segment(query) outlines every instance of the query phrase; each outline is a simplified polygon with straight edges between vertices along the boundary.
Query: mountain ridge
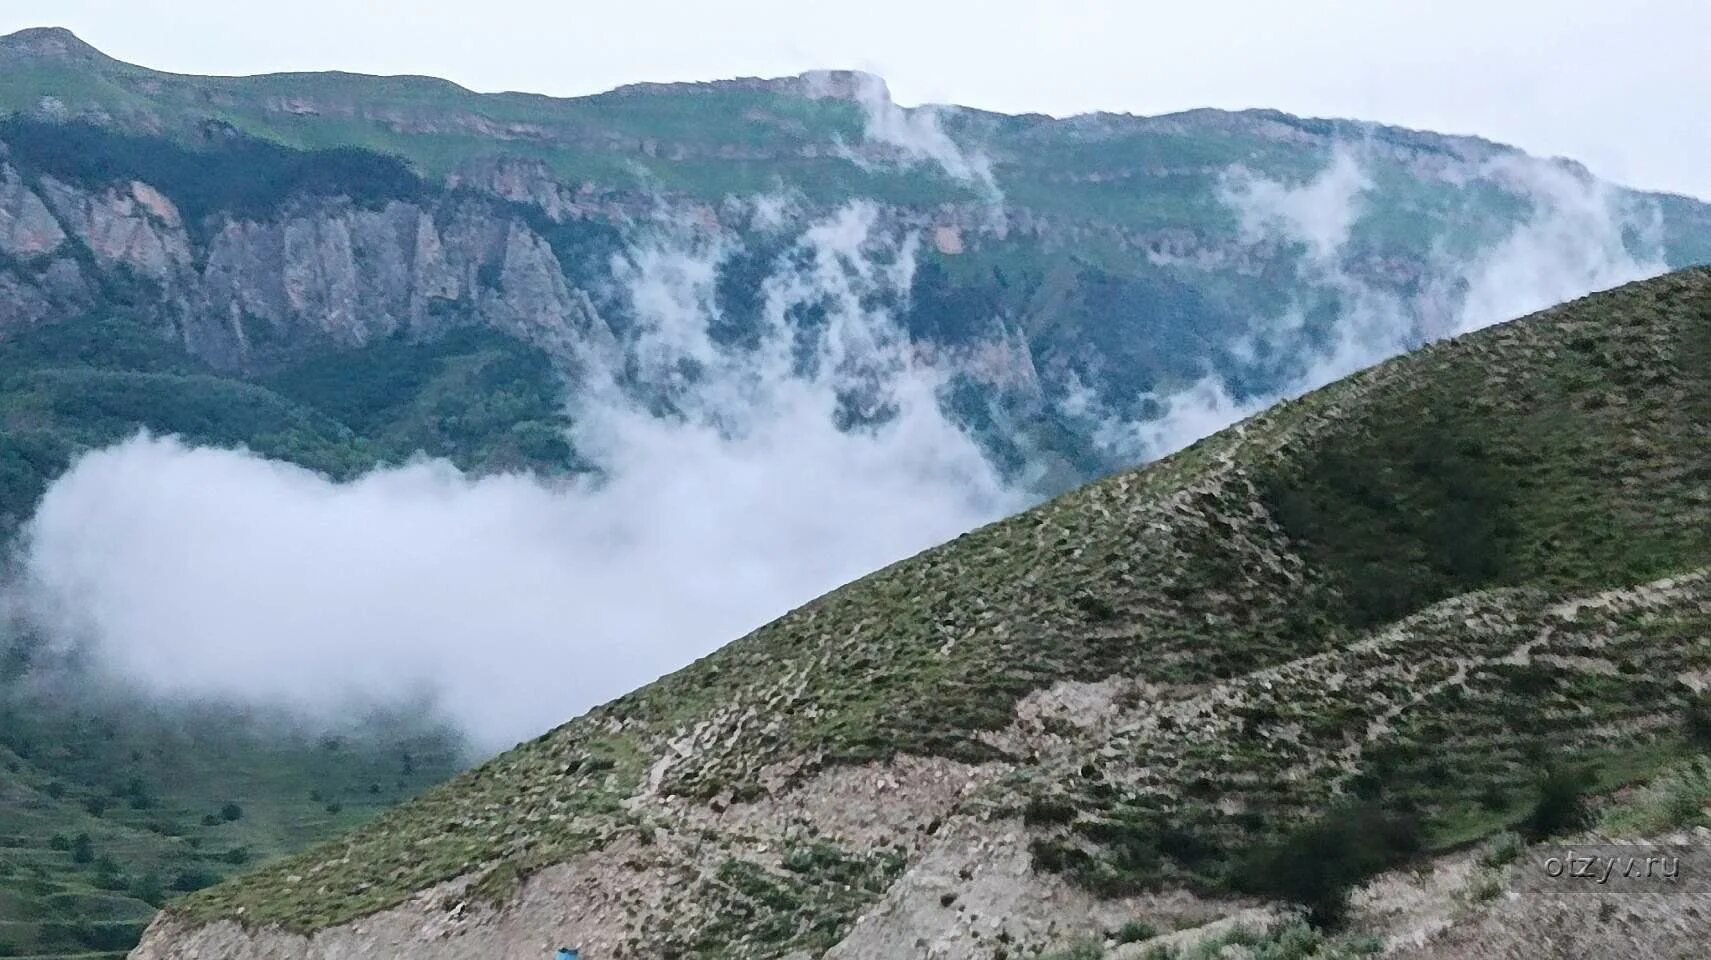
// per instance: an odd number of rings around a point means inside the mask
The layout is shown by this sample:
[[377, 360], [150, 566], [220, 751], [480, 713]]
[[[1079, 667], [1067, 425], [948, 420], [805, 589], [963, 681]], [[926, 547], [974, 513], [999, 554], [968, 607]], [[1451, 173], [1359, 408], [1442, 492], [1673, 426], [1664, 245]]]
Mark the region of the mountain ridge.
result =
[[[164, 71], [112, 57], [62, 26], [24, 28], [0, 37], [0, 54], [108, 65], [173, 77], [242, 81], [261, 81], [273, 78], [301, 80], [324, 76], [356, 81], [405, 81], [443, 85], [476, 97], [525, 97], [557, 102], [690, 92], [744, 90], [800, 94], [810, 89], [817, 95], [855, 100], [856, 89], [870, 82], [879, 100], [892, 100], [882, 77], [862, 70], [845, 68], [813, 68], [793, 75], [728, 77], [703, 80], [633, 82], [583, 94], [560, 95], [521, 90], [476, 90], [448, 79], [425, 74], [375, 74], [338, 70], [276, 71], [251, 74], [205, 75]], [[1299, 115], [1264, 107], [1239, 108], [1190, 107], [1158, 114], [1138, 114], [1128, 111], [1098, 109], [1061, 115], [1034, 112], [1012, 113], [945, 102], [924, 102], [905, 110], [948, 109], [984, 117], [1080, 126], [1115, 123], [1166, 125], [1205, 117], [1271, 120], [1317, 127], [1340, 124], [1394, 135], [1417, 134], [1417, 129], [1382, 122]], [[1442, 141], [1464, 145], [1477, 153], [1520, 152], [1517, 148], [1474, 134], [1435, 134]], [[1585, 167], [1571, 158], [1552, 157], [1582, 172]], [[829, 79], [830, 86], [816, 86], [816, 79]]]
[[[887, 568], [819, 599], [688, 667], [491, 762], [335, 843], [186, 899], [163, 916], [136, 955], [147, 960], [193, 949], [305, 957], [336, 949], [362, 955], [403, 938], [428, 957], [584, 941], [606, 955], [865, 956], [919, 948], [950, 958], [1061, 947], [1075, 929], [1113, 929], [1122, 918], [1197, 926], [1249, 904], [1237, 867], [1288, 828], [1365, 792], [1419, 812], [1429, 848], [1452, 848], [1521, 820], [1541, 766], [1553, 755], [1591, 766], [1604, 790], [1651, 776], [1688, 751], [1676, 727], [1696, 695], [1685, 683], [1711, 655], [1699, 632], [1710, 618], [1711, 501], [1703, 452], [1711, 385], [1696, 362], [1711, 346], [1711, 271], [1698, 269], [1630, 285], [1396, 359], [1261, 415], [1151, 466], [1106, 480]], [[1361, 503], [1394, 504], [1369, 517]]]

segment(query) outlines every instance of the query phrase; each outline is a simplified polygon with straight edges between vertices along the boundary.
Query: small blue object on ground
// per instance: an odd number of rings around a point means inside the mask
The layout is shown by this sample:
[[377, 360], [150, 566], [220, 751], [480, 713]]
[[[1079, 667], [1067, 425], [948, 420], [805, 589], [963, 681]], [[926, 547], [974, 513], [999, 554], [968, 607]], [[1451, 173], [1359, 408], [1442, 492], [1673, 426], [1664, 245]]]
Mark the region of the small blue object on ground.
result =
[[554, 960], [580, 960], [580, 951], [576, 949], [562, 947], [557, 950]]

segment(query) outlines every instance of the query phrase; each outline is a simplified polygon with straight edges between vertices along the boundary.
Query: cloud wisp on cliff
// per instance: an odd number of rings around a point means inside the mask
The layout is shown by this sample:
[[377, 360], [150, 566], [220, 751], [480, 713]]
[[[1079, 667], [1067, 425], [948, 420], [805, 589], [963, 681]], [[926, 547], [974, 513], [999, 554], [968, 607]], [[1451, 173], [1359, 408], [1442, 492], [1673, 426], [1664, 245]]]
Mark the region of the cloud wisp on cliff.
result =
[[[1504, 155], [1477, 163], [1453, 165], [1443, 176], [1487, 182], [1522, 200], [1527, 212], [1497, 241], [1458, 253], [1439, 242], [1415, 291], [1405, 294], [1373, 282], [1352, 263], [1354, 233], [1375, 183], [1360, 144], [1342, 144], [1319, 173], [1303, 183], [1279, 183], [1238, 167], [1226, 172], [1220, 198], [1239, 223], [1243, 243], [1292, 256], [1301, 285], [1296, 300], [1282, 304], [1277, 315], [1260, 319], [1246, 341], [1229, 346], [1237, 359], [1262, 352], [1291, 359], [1283, 386], [1259, 396], [1242, 396], [1213, 372], [1183, 390], [1147, 397], [1161, 413], [1145, 420], [1121, 416], [1110, 401], [1079, 384], [1071, 384], [1059, 403], [1064, 413], [1083, 425], [1094, 442], [1118, 458], [1137, 463], [1158, 458], [1283, 400], [1305, 393], [1435, 339], [1467, 333], [1590, 293], [1664, 273], [1657, 209], [1573, 168], [1523, 155]], [[1334, 321], [1327, 335], [1317, 339], [1306, 330], [1306, 316], [1315, 306], [1328, 306]]]
[[[959, 108], [931, 103], [907, 109], [894, 102], [884, 78], [867, 73], [850, 73], [846, 82], [852, 87], [848, 93], [863, 112], [863, 145], [869, 149], [878, 148], [904, 164], [926, 164], [935, 166], [947, 176], [975, 188], [990, 206], [999, 207], [1003, 202], [1003, 194], [994, 175], [992, 160], [976, 146], [959, 143], [944, 127], [943, 120]], [[806, 74], [811, 91], [828, 92], [832, 76], [823, 71]], [[841, 154], [864, 168], [871, 164], [863, 154], [844, 146]]]

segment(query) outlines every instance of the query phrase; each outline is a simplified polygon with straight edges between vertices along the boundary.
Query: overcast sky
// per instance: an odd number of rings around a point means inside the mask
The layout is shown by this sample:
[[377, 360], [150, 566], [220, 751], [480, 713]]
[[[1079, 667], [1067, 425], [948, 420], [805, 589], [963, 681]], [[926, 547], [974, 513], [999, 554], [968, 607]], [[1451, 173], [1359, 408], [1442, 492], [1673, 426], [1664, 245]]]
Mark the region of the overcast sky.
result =
[[475, 89], [584, 94], [628, 82], [790, 74], [811, 68], [854, 66], [884, 75], [901, 103], [951, 102], [1010, 112], [1073, 113], [1099, 109], [1153, 114], [1198, 106], [1269, 106], [1304, 115], [1357, 117], [1448, 132], [1475, 133], [1541, 153], [1575, 157], [1611, 180], [1711, 198], [1711, 5], [1707, 0], [1294, 0], [1198, 0], [1194, 3], [874, 0], [838, 5], [787, 0], [551, 2], [547, 0], [298, 0], [282, 5], [210, 0], [6, 0], [0, 7], [0, 32], [35, 25], [63, 25], [119, 59], [186, 73], [237, 73], [324, 69], [439, 75]]

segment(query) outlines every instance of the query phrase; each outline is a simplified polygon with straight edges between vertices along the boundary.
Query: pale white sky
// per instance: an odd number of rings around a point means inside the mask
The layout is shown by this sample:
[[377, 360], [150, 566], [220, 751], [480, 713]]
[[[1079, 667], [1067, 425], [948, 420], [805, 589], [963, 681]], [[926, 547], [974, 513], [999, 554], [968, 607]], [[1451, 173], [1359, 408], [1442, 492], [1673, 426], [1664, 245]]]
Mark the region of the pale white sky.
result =
[[1356, 117], [1448, 132], [1474, 133], [1540, 153], [1572, 156], [1614, 181], [1711, 197], [1711, 1], [1695, 0], [1198, 0], [1189, 3], [876, 0], [835, 5], [792, 0], [542, 2], [538, 0], [297, 0], [284, 4], [204, 0], [3, 0], [0, 31], [61, 24], [119, 59], [186, 73], [239, 73], [323, 69], [439, 75], [478, 90], [522, 90], [567, 95], [596, 92], [625, 82], [791, 74], [819, 67], [856, 67], [882, 74], [900, 102], [952, 102], [1009, 112], [1072, 113], [1100, 109], [1152, 114], [1198, 106], [1269, 106], [1304, 115]]

